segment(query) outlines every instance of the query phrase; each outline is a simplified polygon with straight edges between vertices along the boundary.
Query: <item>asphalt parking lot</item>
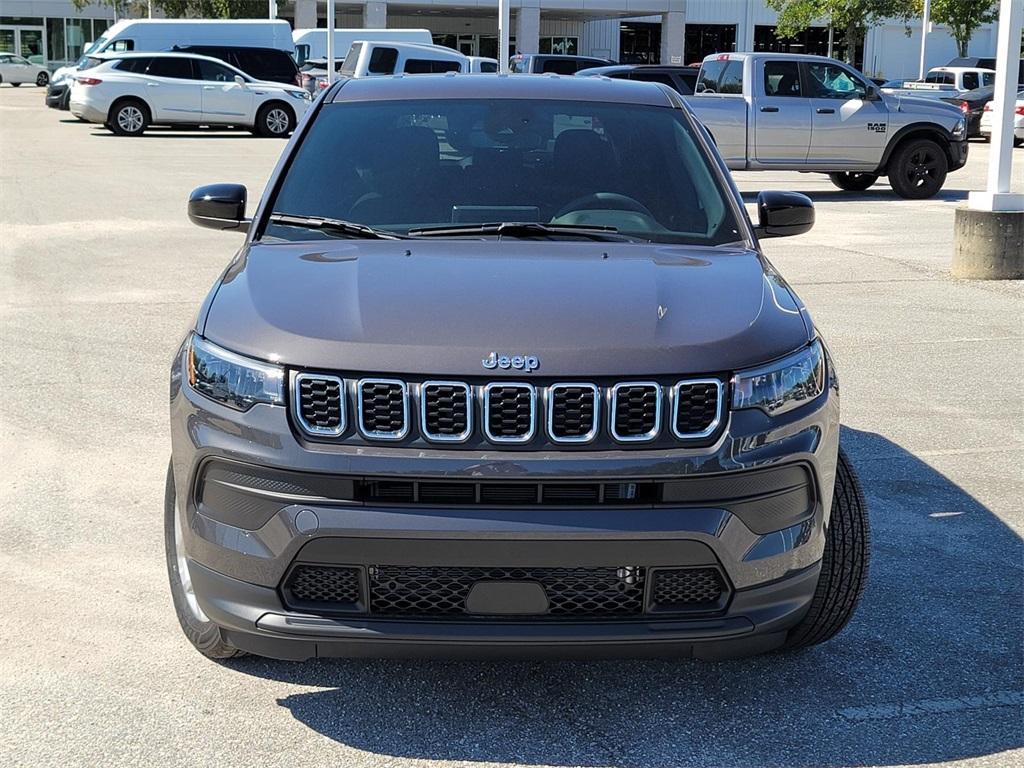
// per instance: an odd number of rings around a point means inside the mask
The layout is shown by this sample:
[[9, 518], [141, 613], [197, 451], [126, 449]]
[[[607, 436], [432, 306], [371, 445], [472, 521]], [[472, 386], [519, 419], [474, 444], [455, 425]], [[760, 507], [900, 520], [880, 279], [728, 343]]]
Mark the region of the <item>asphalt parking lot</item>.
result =
[[[806, 192], [817, 202], [818, 224], [807, 236], [766, 242], [767, 253], [808, 304], [840, 363], [846, 444], [867, 493], [874, 535], [872, 576], [860, 610], [847, 630], [828, 644], [801, 653], [727, 662], [492, 663], [321, 661], [300, 664], [245, 658], [217, 665], [194, 652], [178, 629], [170, 601], [163, 559], [162, 502], [169, 445], [166, 399], [169, 359], [208, 289], [241, 241], [241, 236], [197, 229], [184, 217], [187, 193], [206, 181], [242, 181], [257, 199], [284, 143], [240, 133], [151, 131], [141, 139], [120, 138], [43, 106], [42, 88], [0, 89], [0, 348], [4, 377], [0, 415], [0, 765], [448, 766], [769, 766], [1024, 765], [1024, 394], [1024, 283], [957, 282], [949, 277], [954, 208], [984, 182], [988, 146], [973, 143], [968, 167], [950, 176], [942, 196], [928, 201], [899, 200], [883, 183], [865, 193], [839, 192], [824, 177], [785, 173], [737, 174], [744, 193], [775, 187]], [[1015, 150], [1014, 190], [1024, 191], [1024, 150]]]

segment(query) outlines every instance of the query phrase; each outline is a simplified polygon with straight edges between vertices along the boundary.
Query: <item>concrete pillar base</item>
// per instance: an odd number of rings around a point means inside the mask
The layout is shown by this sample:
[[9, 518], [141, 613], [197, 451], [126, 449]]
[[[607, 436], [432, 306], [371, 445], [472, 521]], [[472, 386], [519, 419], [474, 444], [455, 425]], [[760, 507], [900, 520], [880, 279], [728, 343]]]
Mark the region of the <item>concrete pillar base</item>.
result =
[[510, 54], [521, 53], [532, 54], [539, 53], [540, 23], [540, 11], [539, 4], [533, 0], [525, 0], [516, 15], [515, 26], [515, 50], [510, 50]]
[[[364, 29], [387, 29], [387, 2], [379, 2], [371, 0], [365, 3], [363, 17]], [[341, 54], [343, 57], [347, 51]]]
[[952, 273], [954, 277], [968, 279], [1024, 279], [1024, 211], [1005, 212], [976, 210], [960, 207], [955, 211], [955, 224], [954, 251], [952, 262]]

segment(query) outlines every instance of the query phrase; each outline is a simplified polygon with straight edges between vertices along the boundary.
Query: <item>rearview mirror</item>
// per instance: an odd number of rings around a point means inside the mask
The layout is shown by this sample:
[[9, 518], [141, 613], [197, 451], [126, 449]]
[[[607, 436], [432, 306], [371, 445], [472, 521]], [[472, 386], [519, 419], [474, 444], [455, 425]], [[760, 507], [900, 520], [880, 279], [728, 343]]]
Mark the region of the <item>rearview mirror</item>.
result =
[[810, 230], [814, 224], [815, 218], [813, 203], [807, 196], [795, 192], [777, 191], [762, 191], [757, 197], [758, 221], [755, 231], [759, 238], [788, 236], [802, 234]]
[[247, 232], [251, 221], [245, 218], [247, 191], [244, 185], [229, 183], [219, 183], [196, 188], [190, 195], [187, 208], [189, 219], [198, 226], [214, 229]]

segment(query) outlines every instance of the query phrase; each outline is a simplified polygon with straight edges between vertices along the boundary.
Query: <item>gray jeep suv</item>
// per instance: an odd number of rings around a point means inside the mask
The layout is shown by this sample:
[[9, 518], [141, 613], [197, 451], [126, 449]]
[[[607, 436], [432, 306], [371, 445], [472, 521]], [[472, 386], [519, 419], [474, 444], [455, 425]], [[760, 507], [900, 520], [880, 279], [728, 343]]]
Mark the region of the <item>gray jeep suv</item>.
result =
[[246, 652], [293, 660], [316, 656], [739, 655], [820, 643], [840, 631], [854, 611], [867, 572], [868, 526], [859, 486], [839, 446], [838, 383], [831, 359], [804, 306], [759, 250], [758, 238], [803, 233], [814, 223], [810, 200], [792, 193], [762, 192], [755, 227], [711, 142], [677, 94], [658, 84], [586, 78], [424, 76], [349, 80], [327, 89], [295, 132], [250, 220], [244, 187], [222, 183], [193, 191], [188, 214], [199, 225], [248, 233], [244, 244], [211, 291], [173, 360], [170, 394], [172, 448], [165, 507], [167, 561], [174, 603], [184, 633], [204, 655], [220, 658]]

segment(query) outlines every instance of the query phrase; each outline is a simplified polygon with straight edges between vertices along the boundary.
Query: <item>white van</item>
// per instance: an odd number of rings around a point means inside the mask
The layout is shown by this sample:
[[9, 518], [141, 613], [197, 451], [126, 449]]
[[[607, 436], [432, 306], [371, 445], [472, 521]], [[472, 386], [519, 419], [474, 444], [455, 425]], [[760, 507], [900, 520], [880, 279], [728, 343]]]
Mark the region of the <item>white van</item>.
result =
[[185, 19], [127, 19], [114, 24], [89, 46], [76, 64], [57, 69], [51, 82], [60, 82], [83, 63], [88, 55], [106, 52], [143, 52], [170, 51], [176, 47], [195, 46], [228, 46], [277, 49], [294, 56], [294, 47], [290, 24], [283, 20], [209, 20]]
[[[432, 44], [433, 40], [428, 29], [338, 29], [334, 30], [334, 50], [336, 59], [340, 60], [355, 41], [376, 41]], [[295, 51], [296, 63], [301, 66], [307, 59], [324, 59], [327, 55], [327, 30], [322, 28], [316, 29], [297, 29], [292, 34]]]
[[471, 58], [445, 46], [404, 43], [357, 41], [349, 49], [339, 73], [343, 77], [359, 78], [400, 74], [421, 74], [455, 72], [467, 73], [471, 71]]

